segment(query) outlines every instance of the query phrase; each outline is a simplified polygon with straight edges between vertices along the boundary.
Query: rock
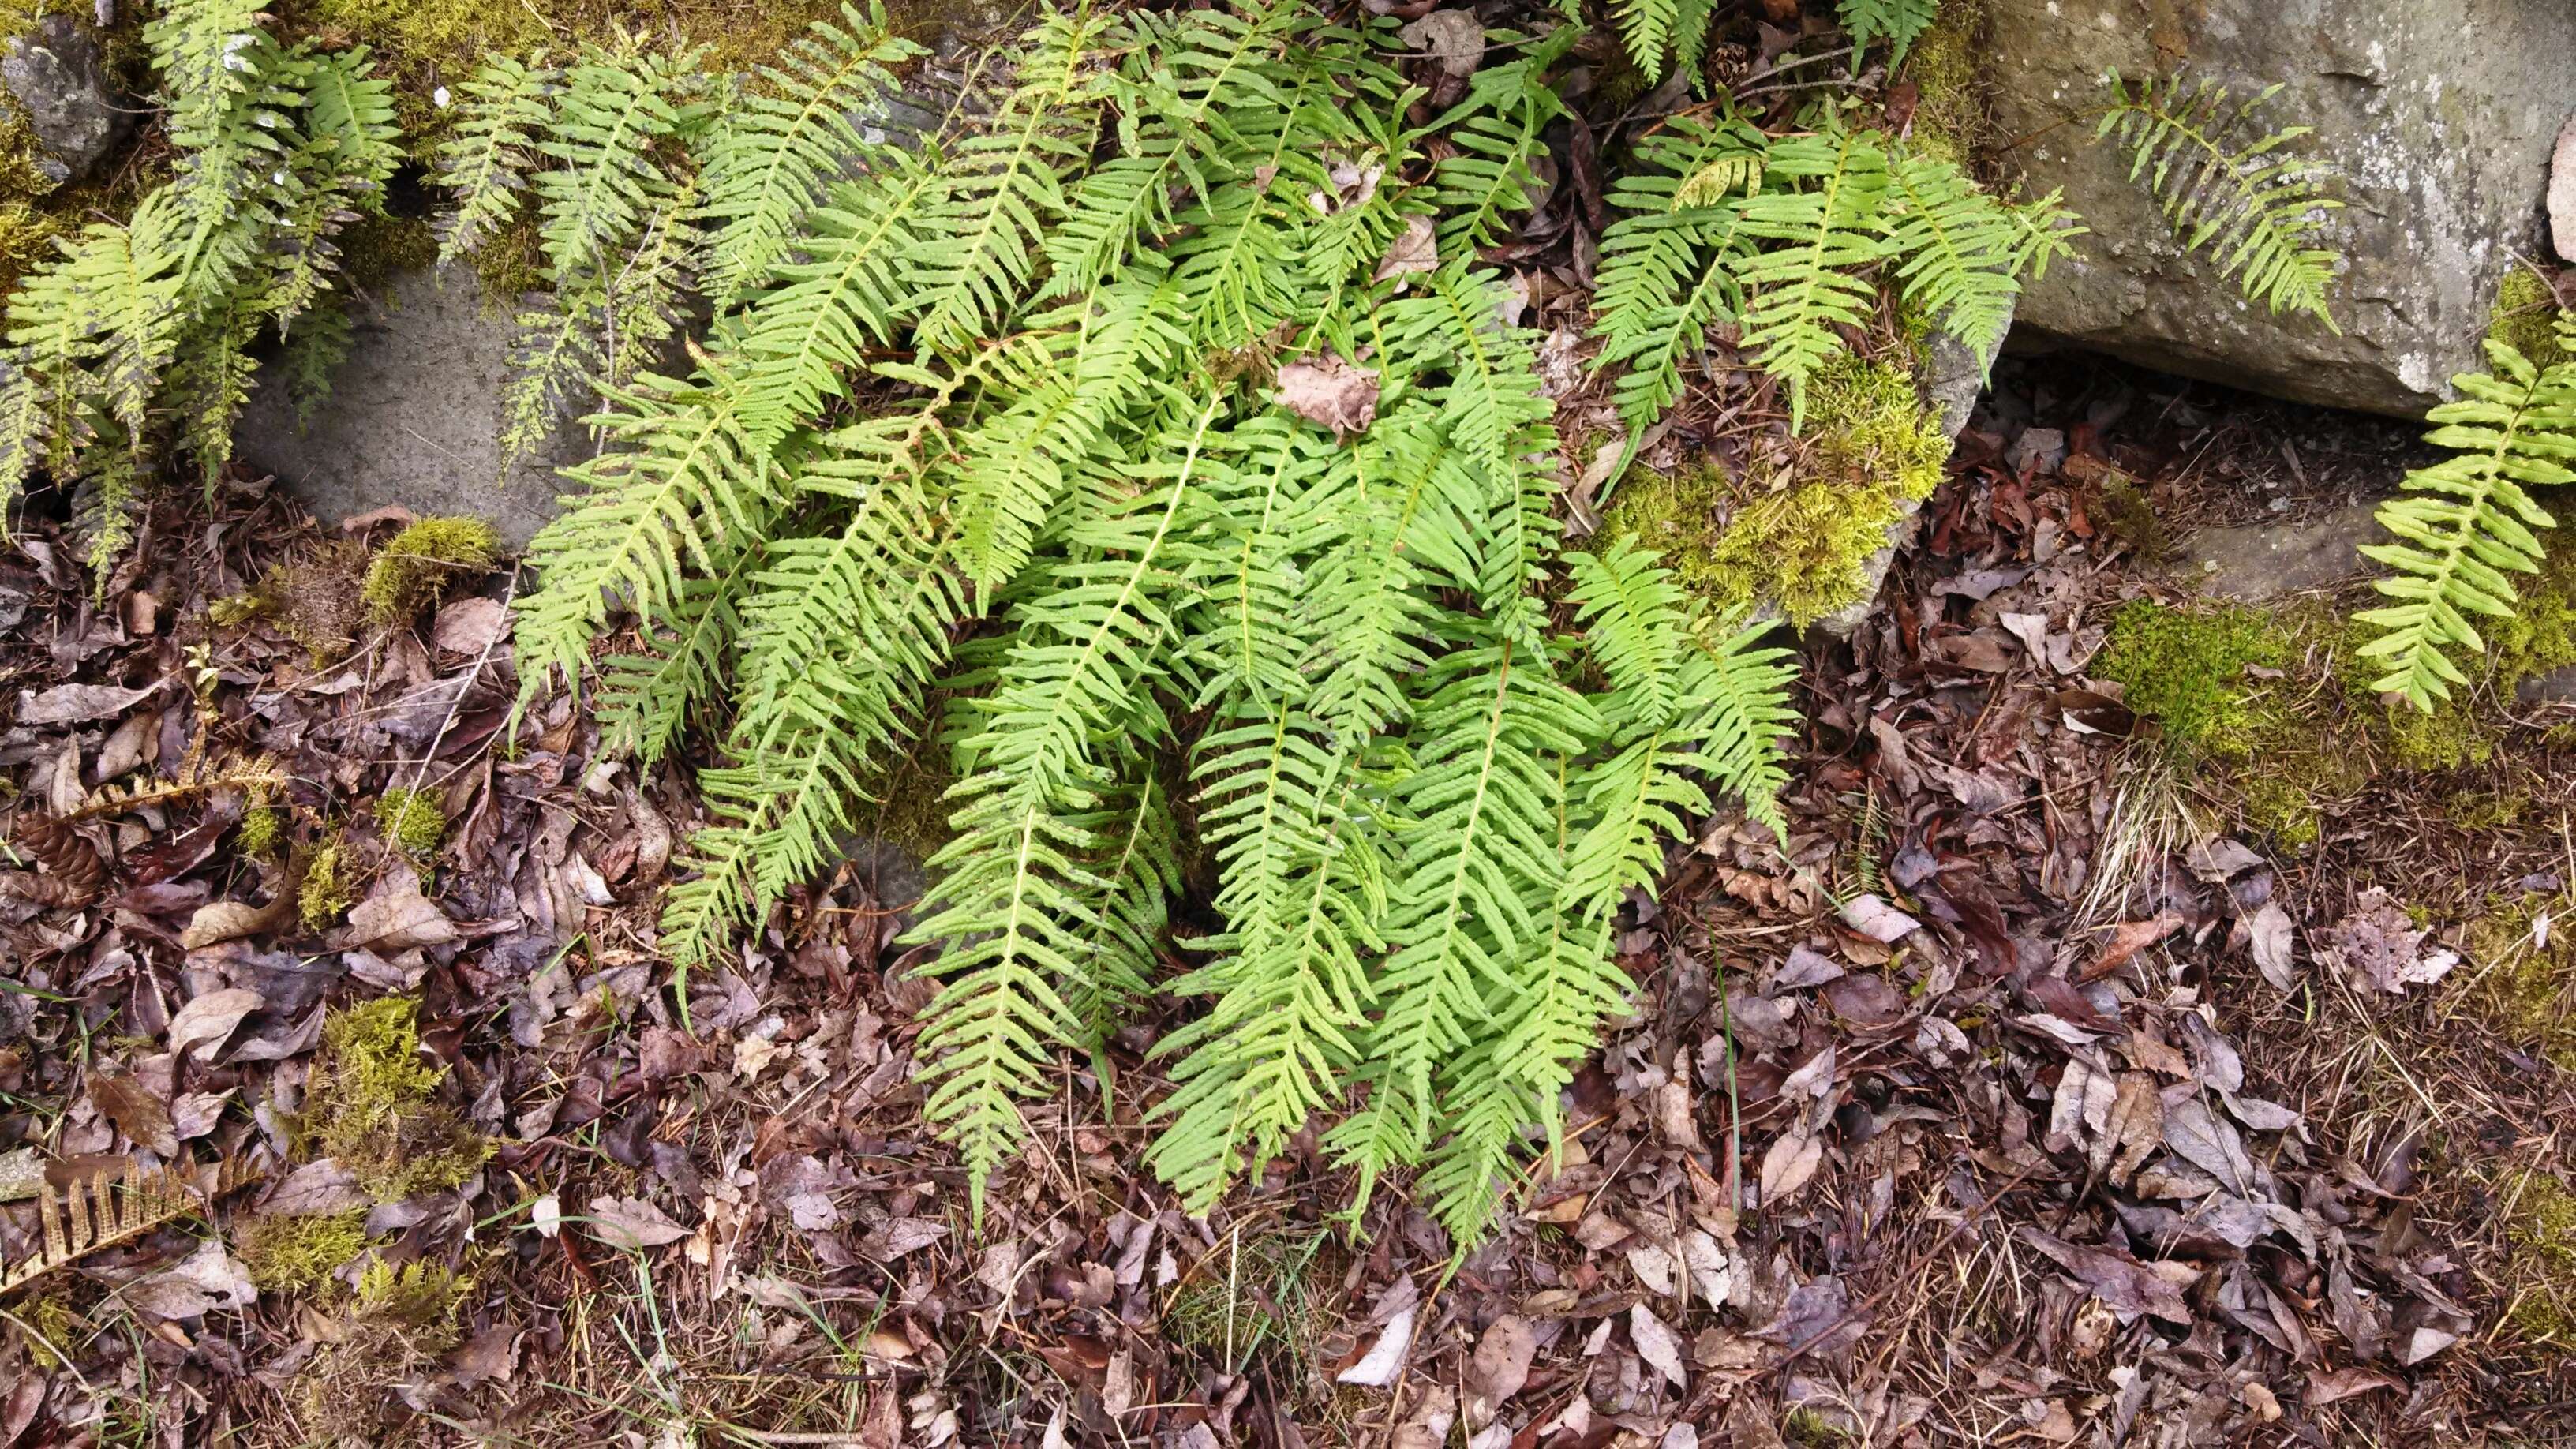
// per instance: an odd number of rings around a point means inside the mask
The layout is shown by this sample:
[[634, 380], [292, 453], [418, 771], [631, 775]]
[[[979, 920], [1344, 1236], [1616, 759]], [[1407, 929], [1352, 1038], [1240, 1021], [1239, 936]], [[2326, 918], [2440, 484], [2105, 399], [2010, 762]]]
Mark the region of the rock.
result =
[[2576, 262], [2576, 114], [2571, 114], [2554, 147], [2546, 203], [2553, 244], [2561, 261]]
[[26, 125], [35, 142], [33, 161], [37, 170], [57, 186], [86, 176], [111, 154], [132, 130], [133, 116], [108, 89], [101, 43], [93, 28], [70, 15], [45, 15], [26, 33], [11, 39], [0, 57], [0, 82], [24, 111]]
[[2261, 603], [2296, 593], [2342, 585], [2378, 569], [2357, 551], [2362, 544], [2379, 541], [2384, 536], [2376, 520], [2377, 499], [2351, 501], [2303, 522], [2232, 525], [2201, 530], [2183, 541], [2177, 581], [2192, 585], [2203, 594], [2243, 603]]
[[[2365, 5], [2336, 0], [1991, 0], [1987, 83], [1996, 105], [1997, 135], [2021, 139], [2006, 159], [2028, 189], [2061, 189], [2092, 231], [2023, 296], [2016, 345], [2052, 340], [2111, 353], [2137, 363], [2306, 402], [2413, 417], [2439, 398], [2452, 374], [2484, 366], [2479, 351], [2499, 280], [2516, 254], [2537, 254], [2536, 227], [2553, 144], [2576, 96], [2576, 7], [2550, 0], [2397, 0]], [[2277, 317], [2248, 300], [2205, 257], [2187, 256], [2118, 150], [2090, 141], [2111, 68], [2130, 78], [2171, 73], [2178, 62], [2249, 97], [2276, 82], [2284, 88], [2264, 108], [2271, 125], [2308, 124], [2315, 132], [2292, 146], [2337, 168], [2344, 208], [2329, 214], [2325, 236], [2349, 261], [2330, 302], [2341, 336], [2306, 317]]]
[[420, 515], [465, 514], [491, 521], [514, 551], [554, 514], [559, 487], [552, 470], [587, 456], [583, 431], [570, 424], [503, 476], [498, 445], [513, 326], [489, 301], [473, 272], [400, 272], [358, 307], [352, 353], [334, 372], [332, 391], [307, 430], [300, 428], [278, 368], [267, 369], [237, 432], [242, 461], [275, 477], [327, 522], [398, 505]]
[[[1989, 349], [1982, 358], [1947, 333], [1934, 332], [1926, 344], [1918, 383], [1926, 405], [1940, 416], [1944, 433], [1954, 439], [1967, 427], [1976, 402], [1983, 392], [1999, 349]], [[1868, 588], [1857, 602], [1817, 619], [1812, 627], [1818, 635], [1836, 640], [1847, 639], [1877, 609], [1877, 596], [1899, 550], [1911, 542], [1918, 526], [1921, 501], [1911, 499], [1887, 531], [1885, 544], [1864, 565]]]

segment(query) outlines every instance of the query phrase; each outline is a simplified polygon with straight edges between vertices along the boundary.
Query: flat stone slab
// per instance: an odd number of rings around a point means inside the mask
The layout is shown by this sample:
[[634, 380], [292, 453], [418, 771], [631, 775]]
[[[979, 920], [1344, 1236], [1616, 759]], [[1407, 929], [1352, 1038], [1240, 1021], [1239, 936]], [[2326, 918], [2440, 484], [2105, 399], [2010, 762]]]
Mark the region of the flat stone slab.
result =
[[2307, 591], [2339, 587], [2366, 576], [2376, 568], [2357, 548], [2381, 536], [2375, 516], [2379, 500], [2358, 500], [2302, 522], [2235, 525], [2200, 530], [2181, 541], [2181, 561], [2172, 567], [2174, 579], [2210, 596], [2243, 603], [2261, 603]]
[[499, 450], [513, 326], [470, 270], [399, 272], [370, 298], [355, 303], [355, 340], [309, 430], [300, 427], [278, 368], [267, 368], [237, 432], [239, 456], [250, 466], [269, 473], [327, 523], [397, 504], [419, 515], [462, 514], [490, 520], [515, 552], [555, 513], [560, 483], [553, 471], [586, 455], [586, 439], [577, 425], [560, 428], [550, 442], [504, 472]]

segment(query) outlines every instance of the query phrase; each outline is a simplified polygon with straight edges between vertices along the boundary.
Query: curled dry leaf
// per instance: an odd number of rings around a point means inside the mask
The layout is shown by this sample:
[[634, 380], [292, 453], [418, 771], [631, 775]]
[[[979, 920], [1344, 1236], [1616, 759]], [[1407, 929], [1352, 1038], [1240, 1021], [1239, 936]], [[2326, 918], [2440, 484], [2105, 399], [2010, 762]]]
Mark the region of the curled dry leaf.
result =
[[1410, 1344], [1418, 1310], [1418, 1302], [1407, 1302], [1389, 1318], [1374, 1344], [1360, 1360], [1336, 1376], [1336, 1382], [1372, 1388], [1384, 1388], [1392, 1384], [1403, 1367]]
[[1894, 907], [1880, 895], [1869, 893], [1857, 896], [1843, 906], [1839, 916], [1844, 924], [1872, 939], [1890, 944], [1921, 927], [1919, 921]]
[[587, 1214], [593, 1231], [606, 1245], [626, 1252], [662, 1246], [689, 1237], [689, 1230], [676, 1225], [661, 1209], [642, 1197], [601, 1196], [592, 1197]]
[[1378, 372], [1357, 366], [1332, 353], [1325, 353], [1281, 367], [1278, 376], [1277, 402], [1300, 416], [1345, 438], [1365, 431], [1374, 421], [1379, 389]]
[[195, 1047], [219, 1048], [246, 1016], [264, 1005], [266, 1000], [258, 991], [236, 987], [207, 992], [190, 1000], [171, 1019], [167, 1042], [173, 1055], [184, 1060]]

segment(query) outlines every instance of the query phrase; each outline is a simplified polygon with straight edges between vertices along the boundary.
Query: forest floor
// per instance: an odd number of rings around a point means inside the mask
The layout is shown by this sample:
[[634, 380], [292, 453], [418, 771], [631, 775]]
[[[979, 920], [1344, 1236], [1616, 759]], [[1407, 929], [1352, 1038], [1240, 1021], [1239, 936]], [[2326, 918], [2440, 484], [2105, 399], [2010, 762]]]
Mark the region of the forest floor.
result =
[[[1810, 647], [1786, 844], [1725, 815], [1706, 821], [1623, 941], [1638, 1007], [1579, 1078], [1562, 1156], [1538, 1163], [1504, 1230], [1448, 1277], [1449, 1244], [1396, 1192], [1346, 1223], [1347, 1184], [1311, 1154], [1196, 1220], [1138, 1162], [1159, 1061], [1132, 1031], [1033, 1112], [1039, 1146], [971, 1225], [951, 1155], [921, 1128], [907, 1057], [927, 988], [905, 974], [906, 873], [854, 863], [789, 904], [737, 966], [675, 982], [650, 946], [654, 899], [695, 810], [684, 780], [596, 759], [594, 722], [558, 699], [510, 738], [504, 572], [462, 582], [416, 631], [211, 624], [209, 609], [286, 563], [323, 602], [352, 593], [354, 551], [257, 479], [156, 510], [126, 569], [97, 589], [40, 521], [0, 563], [1, 753], [20, 825], [122, 778], [146, 792], [15, 850], [36, 868], [0, 888], [1, 1263], [43, 1262], [37, 1195], [80, 1202], [103, 1164], [230, 1163], [210, 1196], [0, 1298], [0, 1443], [308, 1443], [334, 1433], [479, 1443], [1529, 1445], [2481, 1443], [2576, 1433], [2557, 1339], [2576, 1305], [2560, 945], [2576, 786], [2548, 717], [2503, 721], [2482, 764], [2353, 776], [2300, 827], [2247, 828], [2246, 789], [2278, 771], [2197, 766], [2089, 671], [2126, 601], [2160, 592], [2166, 539], [2251, 516], [2289, 525], [2391, 470], [2386, 432], [2110, 367], [2006, 364], [1873, 615], [1850, 642]], [[294, 907], [320, 869], [307, 846], [263, 858], [242, 837], [255, 806], [292, 811], [283, 839], [339, 839], [332, 867], [355, 907], [308, 930]], [[408, 859], [374, 804], [406, 786], [436, 790], [446, 829]], [[2289, 691], [2324, 740], [2348, 712], [2298, 656], [2240, 681]], [[275, 787], [149, 790], [230, 782], [263, 754], [283, 767]]]

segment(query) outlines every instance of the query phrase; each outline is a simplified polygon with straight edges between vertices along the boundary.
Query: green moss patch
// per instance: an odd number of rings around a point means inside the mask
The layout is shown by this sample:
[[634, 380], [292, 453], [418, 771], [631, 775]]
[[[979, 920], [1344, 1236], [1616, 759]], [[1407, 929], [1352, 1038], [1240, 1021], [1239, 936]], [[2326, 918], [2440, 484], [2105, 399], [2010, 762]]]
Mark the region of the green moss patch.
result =
[[2506, 1237], [2513, 1251], [2511, 1265], [2518, 1280], [2505, 1313], [2505, 1325], [2528, 1344], [2563, 1352], [2576, 1347], [2576, 1195], [2556, 1176], [2535, 1171], [2507, 1190]]
[[2269, 725], [2269, 686], [2248, 672], [2256, 668], [2278, 672], [2289, 663], [2289, 642], [2267, 614], [2251, 608], [2178, 608], [2140, 599], [2123, 606], [2113, 619], [2106, 645], [2091, 672], [2121, 685], [2130, 708], [2159, 722], [2168, 735], [2197, 753], [2227, 760], [2244, 760]]
[[398, 627], [412, 623], [460, 577], [489, 570], [500, 556], [500, 536], [492, 524], [472, 517], [441, 517], [423, 518], [400, 531], [377, 551], [366, 570], [359, 594], [370, 618], [380, 624]]
[[1916, 85], [1917, 96], [1910, 137], [1926, 153], [1966, 166], [1991, 140], [1991, 117], [1980, 88], [1980, 58], [1988, 13], [1987, 0], [1942, 0], [1932, 24], [1918, 37], [1904, 64], [1903, 77]]
[[373, 814], [386, 841], [402, 854], [418, 862], [435, 853], [443, 841], [448, 823], [439, 792], [424, 788], [396, 787], [387, 791], [377, 802]]
[[1723, 610], [1769, 603], [1799, 627], [1865, 599], [1870, 583], [1868, 563], [1887, 543], [1889, 529], [1939, 485], [1951, 446], [1936, 414], [1924, 406], [1910, 373], [1893, 363], [1845, 359], [1817, 374], [1807, 392], [1809, 443], [1794, 480], [1779, 490], [1742, 498], [1722, 475], [1706, 470], [1663, 475], [1642, 467], [1630, 471], [1605, 515], [1601, 539], [1631, 537], [1659, 551], [1685, 584]]
[[433, 1095], [448, 1075], [446, 1067], [422, 1057], [413, 1001], [386, 996], [334, 1012], [324, 1023], [322, 1062], [311, 1083], [306, 1111], [299, 1122], [301, 1136], [320, 1154], [334, 1158], [354, 1174], [361, 1189], [380, 1201], [396, 1201], [461, 1185], [490, 1155], [493, 1148]]
[[2569, 359], [2554, 331], [2559, 310], [2556, 294], [2546, 279], [2529, 265], [2517, 263], [2500, 281], [2487, 336], [2511, 347], [2536, 366], [2544, 369]]
[[256, 1286], [265, 1292], [294, 1294], [315, 1291], [329, 1283], [331, 1276], [366, 1248], [365, 1211], [354, 1210], [344, 1213], [313, 1215], [273, 1215], [254, 1219], [236, 1247]]

